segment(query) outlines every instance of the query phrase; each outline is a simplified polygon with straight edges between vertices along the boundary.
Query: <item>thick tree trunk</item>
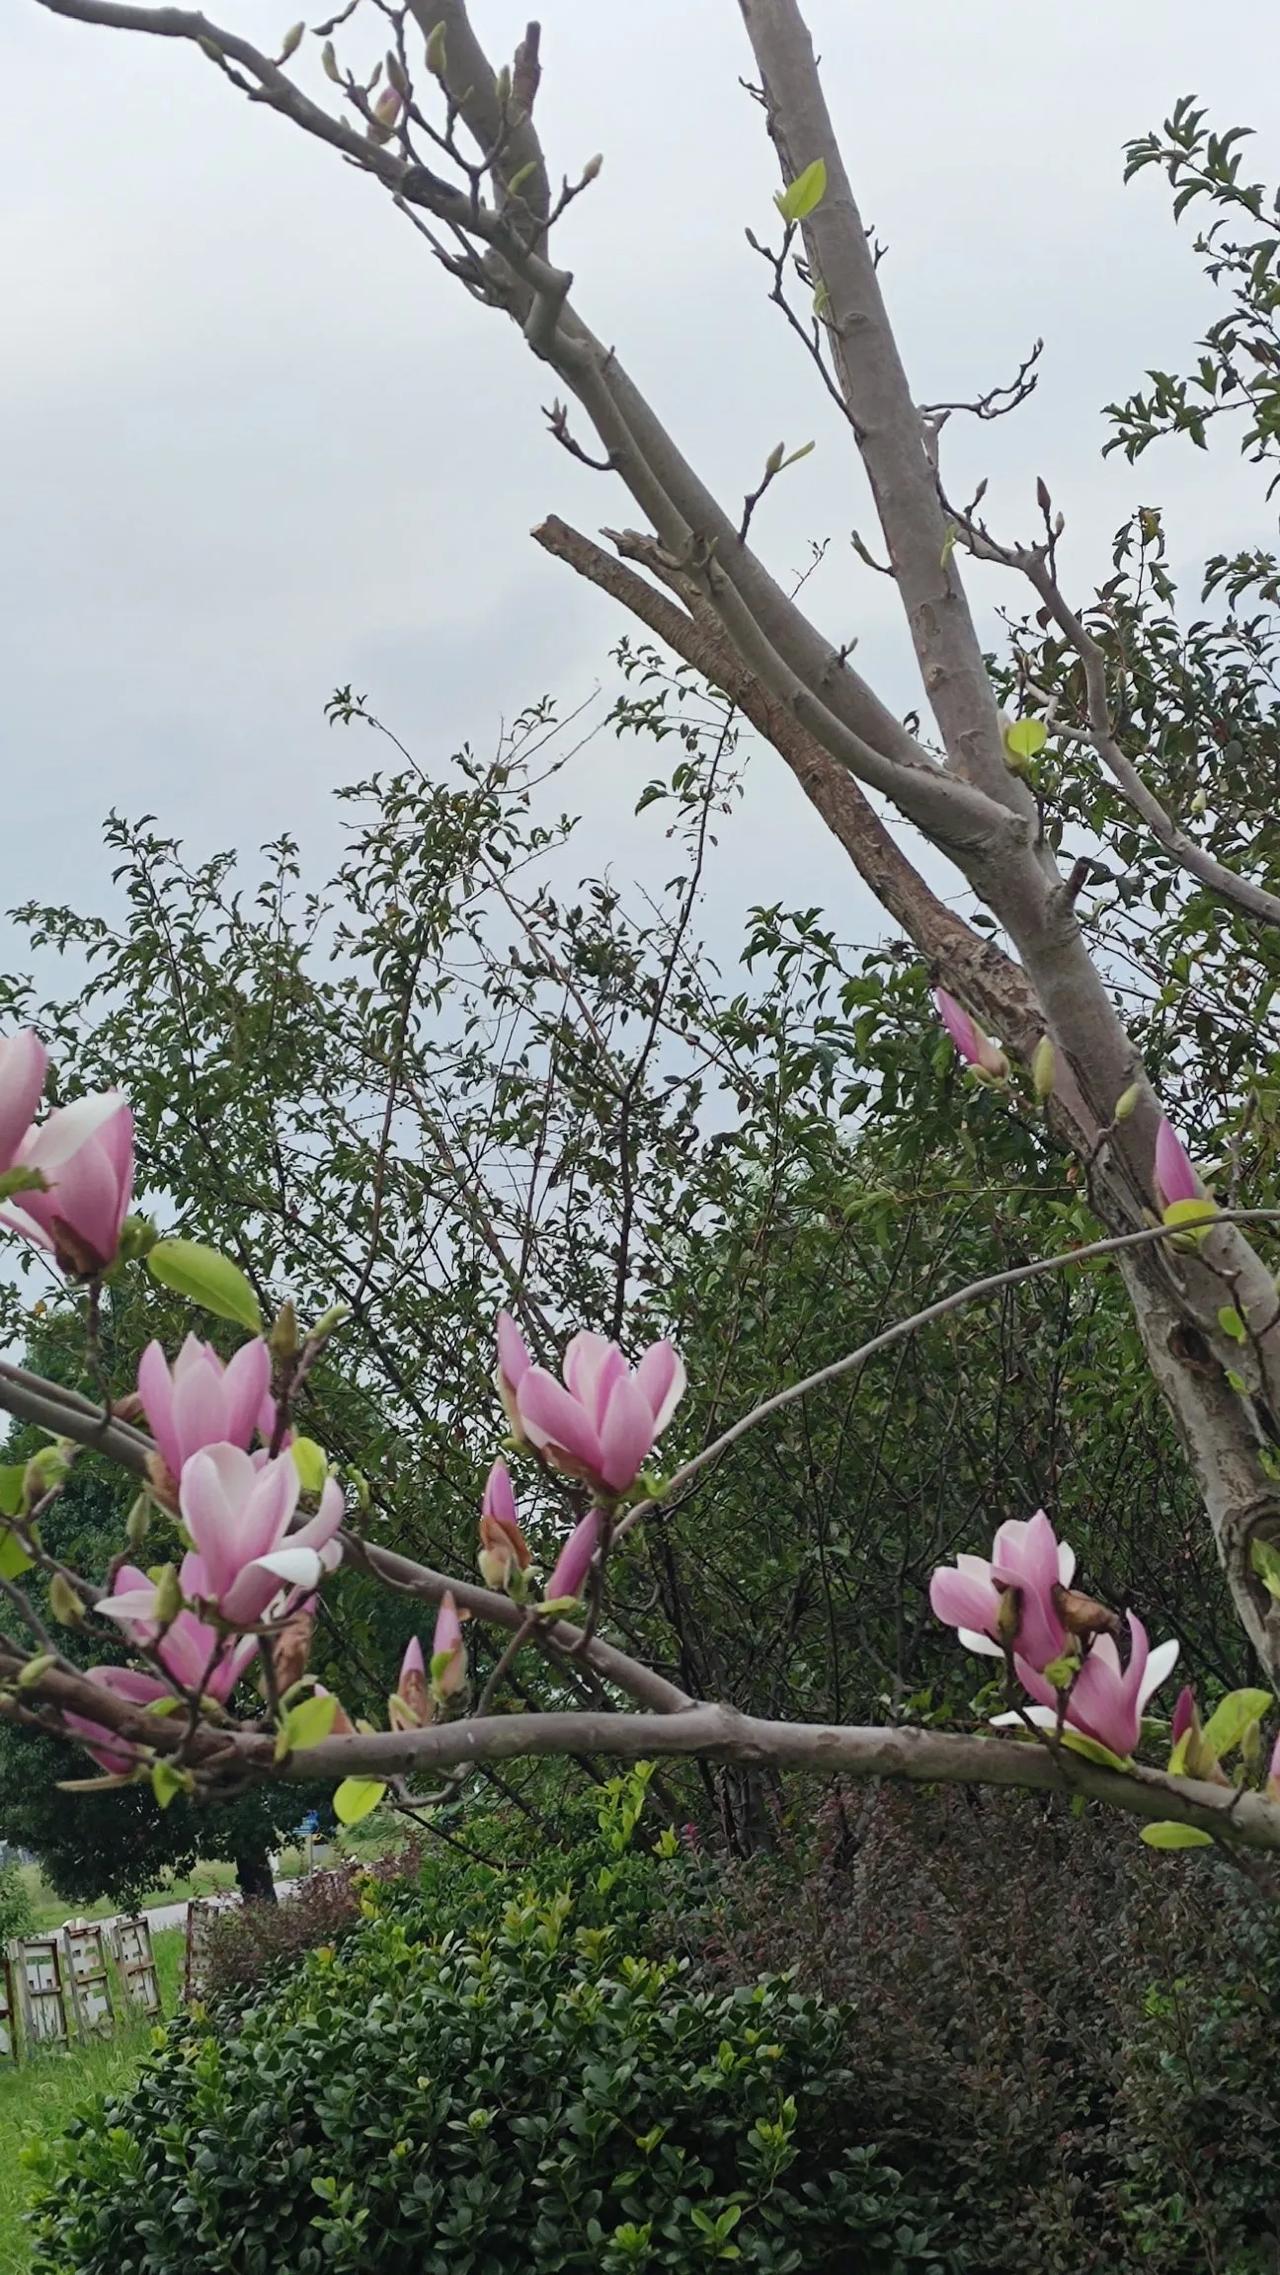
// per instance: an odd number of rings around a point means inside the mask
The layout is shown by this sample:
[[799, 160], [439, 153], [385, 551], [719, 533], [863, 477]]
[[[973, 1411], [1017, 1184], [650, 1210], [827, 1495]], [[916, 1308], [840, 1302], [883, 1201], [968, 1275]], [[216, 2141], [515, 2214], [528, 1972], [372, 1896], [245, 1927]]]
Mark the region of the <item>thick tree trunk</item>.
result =
[[246, 1902], [277, 1903], [277, 1898], [269, 1852], [264, 1846], [239, 1848], [234, 1856], [238, 1885]]

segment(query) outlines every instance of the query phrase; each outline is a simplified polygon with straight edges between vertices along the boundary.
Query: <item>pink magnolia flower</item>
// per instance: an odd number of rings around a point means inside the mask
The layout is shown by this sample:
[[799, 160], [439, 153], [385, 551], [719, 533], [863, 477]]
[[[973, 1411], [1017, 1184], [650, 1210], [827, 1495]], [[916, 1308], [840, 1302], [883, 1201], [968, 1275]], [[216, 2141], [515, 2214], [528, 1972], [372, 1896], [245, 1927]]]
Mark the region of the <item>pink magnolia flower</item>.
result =
[[1173, 1713], [1171, 1727], [1171, 1742], [1175, 1747], [1182, 1738], [1196, 1723], [1198, 1718], [1194, 1690], [1190, 1685], [1184, 1685], [1178, 1694]]
[[112, 1595], [100, 1601], [96, 1609], [131, 1630], [139, 1645], [155, 1645], [161, 1664], [181, 1690], [200, 1692], [224, 1705], [259, 1648], [256, 1637], [247, 1636], [234, 1643], [189, 1606], [215, 1600], [204, 1560], [196, 1553], [185, 1555], [178, 1575], [185, 1605], [163, 1629], [156, 1617], [156, 1586], [138, 1567], [126, 1565], [119, 1570]]
[[211, 1345], [189, 1334], [171, 1368], [158, 1341], [149, 1343], [138, 1368], [137, 1388], [148, 1422], [164, 1462], [176, 1481], [190, 1455], [209, 1446], [225, 1442], [247, 1450], [270, 1382], [271, 1362], [267, 1345], [260, 1337], [245, 1343], [226, 1365]]
[[[127, 1775], [138, 1759], [137, 1749], [131, 1742], [90, 1717], [64, 1710], [63, 1720], [67, 1729], [80, 1739], [95, 1762], [109, 1775]], [[165, 1684], [156, 1677], [131, 1669], [113, 1665], [92, 1667], [87, 1672], [87, 1680], [127, 1702], [144, 1708], [158, 1698], [170, 1695]]]
[[301, 1489], [296, 1465], [289, 1455], [258, 1462], [237, 1445], [219, 1444], [193, 1453], [181, 1469], [179, 1503], [184, 1522], [206, 1569], [208, 1597], [232, 1623], [250, 1624], [260, 1619], [283, 1585], [293, 1590], [312, 1591], [326, 1571], [336, 1568], [342, 1553], [333, 1539], [345, 1513], [341, 1489], [332, 1477], [325, 1483], [316, 1515], [294, 1531], [289, 1530]]
[[978, 1024], [949, 993], [940, 987], [934, 987], [933, 999], [940, 1018], [960, 1057], [965, 1063], [998, 1080], [1005, 1078], [1009, 1071], [1008, 1061], [1003, 1051], [990, 1040]]
[[422, 1645], [417, 1636], [411, 1639], [404, 1652], [397, 1683], [395, 1696], [391, 1702], [391, 1727], [423, 1726], [431, 1722], [433, 1712]]
[[487, 1585], [504, 1590], [508, 1588], [514, 1571], [526, 1572], [532, 1559], [519, 1522], [514, 1493], [506, 1465], [500, 1458], [492, 1466], [485, 1486], [480, 1523], [480, 1570]]
[[1040, 1509], [1029, 1521], [1009, 1520], [995, 1534], [990, 1560], [970, 1555], [958, 1555], [955, 1565], [936, 1569], [930, 1583], [930, 1604], [937, 1618], [955, 1627], [967, 1649], [989, 1656], [1003, 1656], [999, 1624], [1005, 1588], [1019, 1591], [1016, 1651], [1038, 1671], [1062, 1655], [1067, 1646], [1066, 1630], [1054, 1603], [1053, 1589], [1070, 1585], [1075, 1569], [1075, 1554], [1067, 1543], [1058, 1541], [1046, 1513]]
[[447, 1590], [441, 1600], [433, 1634], [431, 1687], [434, 1697], [441, 1702], [461, 1691], [467, 1683], [467, 1667], [460, 1617], [455, 1599]]
[[47, 1053], [33, 1030], [23, 1030], [0, 1041], [0, 1175], [14, 1165], [20, 1147], [33, 1121], [44, 1086], [47, 1068]]
[[544, 1597], [549, 1601], [579, 1597], [582, 1593], [591, 1564], [599, 1542], [602, 1517], [601, 1510], [594, 1509], [581, 1519], [568, 1538], [547, 1583]]
[[18, 1148], [17, 1163], [41, 1173], [49, 1189], [23, 1191], [3, 1211], [4, 1220], [34, 1243], [52, 1251], [61, 1269], [72, 1277], [90, 1277], [103, 1271], [114, 1261], [132, 1193], [134, 1166], [133, 1117], [128, 1104], [115, 1092], [86, 1097], [52, 1112], [42, 1124], [29, 1130]]
[[387, 86], [380, 92], [373, 105], [373, 114], [379, 126], [389, 131], [395, 126], [403, 104], [403, 98], [399, 91], [392, 86]]
[[[1111, 1635], [1095, 1636], [1071, 1688], [1065, 1724], [1103, 1745], [1122, 1759], [1133, 1755], [1140, 1738], [1143, 1711], [1152, 1695], [1169, 1676], [1178, 1658], [1179, 1644], [1171, 1639], [1151, 1650], [1144, 1625], [1134, 1614], [1126, 1614], [1130, 1643], [1127, 1663], [1122, 1667], [1117, 1646]], [[1029, 1710], [1031, 1718], [1046, 1728], [1056, 1724], [1058, 1695], [1042, 1674], [1019, 1655], [1015, 1660], [1018, 1678], [1037, 1704]], [[1004, 1716], [996, 1719], [1006, 1723], [1018, 1717]]]
[[1168, 1120], [1162, 1117], [1157, 1130], [1154, 1163], [1154, 1181], [1157, 1199], [1162, 1211], [1176, 1203], [1205, 1199], [1205, 1190], [1180, 1140]]
[[1270, 1759], [1266, 1790], [1267, 1797], [1280, 1803], [1280, 1735], [1275, 1742]]
[[515, 1399], [525, 1436], [559, 1468], [614, 1496], [626, 1491], [635, 1480], [684, 1391], [687, 1377], [681, 1360], [669, 1341], [654, 1342], [631, 1371], [618, 1345], [585, 1330], [574, 1336], [565, 1353], [562, 1384], [541, 1367], [530, 1366], [520, 1379]]
[[497, 1327], [498, 1361], [494, 1381], [512, 1434], [518, 1443], [526, 1443], [517, 1403], [517, 1394], [521, 1382], [532, 1366], [532, 1360], [523, 1338], [510, 1314], [504, 1310], [498, 1314]]

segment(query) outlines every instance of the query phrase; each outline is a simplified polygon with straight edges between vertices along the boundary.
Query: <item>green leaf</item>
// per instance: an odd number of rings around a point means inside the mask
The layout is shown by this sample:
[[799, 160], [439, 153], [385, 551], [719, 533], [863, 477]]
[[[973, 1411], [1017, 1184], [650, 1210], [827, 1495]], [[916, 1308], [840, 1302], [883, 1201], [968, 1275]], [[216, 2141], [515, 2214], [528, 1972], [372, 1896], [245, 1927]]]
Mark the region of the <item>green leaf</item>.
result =
[[1207, 1833], [1192, 1826], [1175, 1821], [1157, 1821], [1146, 1825], [1141, 1829], [1140, 1838], [1146, 1845], [1159, 1850], [1180, 1850], [1213, 1845], [1212, 1837]]
[[1167, 1205], [1162, 1212], [1164, 1224], [1171, 1227], [1182, 1228], [1208, 1225], [1217, 1213], [1216, 1204], [1207, 1198], [1178, 1200]]
[[1010, 753], [1021, 759], [1032, 759], [1046, 745], [1047, 732], [1043, 722], [1036, 718], [1029, 717], [1014, 721], [1005, 731], [1005, 744]]
[[163, 1812], [178, 1794], [188, 1790], [191, 1782], [187, 1773], [181, 1771], [165, 1760], [159, 1760], [153, 1763], [151, 1770], [151, 1783], [154, 1796], [158, 1806]]
[[1061, 1741], [1068, 1749], [1097, 1764], [1119, 1770], [1128, 1769], [1131, 1765], [1129, 1760], [1119, 1756], [1104, 1745], [1083, 1733], [1069, 1728], [1064, 1728]]
[[1238, 1310], [1233, 1305], [1220, 1307], [1217, 1314], [1217, 1321], [1220, 1329], [1231, 1340], [1242, 1343], [1246, 1340], [1247, 1332], [1244, 1322]]
[[6, 1528], [0, 1536], [0, 1578], [11, 1581], [19, 1578], [33, 1567], [34, 1559], [27, 1553], [18, 1536], [12, 1529]]
[[230, 1258], [204, 1244], [184, 1239], [167, 1239], [157, 1242], [147, 1256], [147, 1266], [153, 1277], [162, 1285], [218, 1317], [237, 1323], [256, 1335], [263, 1325], [260, 1307], [246, 1276]]
[[328, 1476], [328, 1462], [323, 1450], [316, 1442], [304, 1437], [295, 1437], [290, 1448], [303, 1491], [317, 1495], [322, 1492]]
[[819, 158], [806, 167], [785, 189], [775, 194], [775, 205], [786, 223], [800, 222], [815, 210], [825, 194], [827, 183], [825, 161]]
[[1251, 1545], [1251, 1561], [1253, 1570], [1261, 1579], [1269, 1594], [1280, 1601], [1280, 1551], [1270, 1542], [1256, 1536]]
[[803, 445], [798, 447], [782, 459], [780, 471], [809, 455], [816, 447], [815, 441], [811, 440]]
[[292, 1751], [304, 1749], [322, 1742], [330, 1735], [337, 1712], [338, 1701], [333, 1695], [314, 1695], [303, 1700], [288, 1711], [277, 1735], [275, 1757], [277, 1761], [282, 1760]]
[[333, 1805], [335, 1813], [342, 1824], [349, 1827], [359, 1823], [379, 1805], [386, 1791], [386, 1783], [376, 1780], [351, 1778], [342, 1782], [333, 1793]]
[[0, 1515], [11, 1517], [19, 1515], [22, 1511], [24, 1498], [25, 1464], [0, 1466]]
[[1204, 1742], [1221, 1761], [1245, 1738], [1249, 1730], [1269, 1711], [1272, 1701], [1270, 1692], [1255, 1688], [1243, 1688], [1229, 1693], [1219, 1702], [1203, 1731]]

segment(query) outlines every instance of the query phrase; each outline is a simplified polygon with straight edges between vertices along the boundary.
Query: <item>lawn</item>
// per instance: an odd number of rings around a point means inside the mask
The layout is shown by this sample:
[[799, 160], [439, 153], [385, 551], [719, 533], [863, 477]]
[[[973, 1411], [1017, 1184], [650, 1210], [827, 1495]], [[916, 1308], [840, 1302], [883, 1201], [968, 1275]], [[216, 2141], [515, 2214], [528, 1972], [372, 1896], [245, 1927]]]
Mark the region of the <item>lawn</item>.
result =
[[[0, 2163], [0, 2275], [26, 2275], [30, 2260], [22, 2217], [29, 2199], [30, 2177], [18, 2154], [24, 2143], [36, 2136], [54, 2137], [84, 2102], [129, 2080], [156, 2027], [153, 2019], [140, 2016], [123, 2024], [114, 2036], [75, 2044], [63, 2051], [45, 2050], [16, 2068], [6, 2065], [0, 2068], [0, 2129], [6, 2152]], [[165, 2016], [173, 2015], [180, 1999], [184, 1944], [182, 1931], [170, 1930], [155, 1935], [154, 1948]]]

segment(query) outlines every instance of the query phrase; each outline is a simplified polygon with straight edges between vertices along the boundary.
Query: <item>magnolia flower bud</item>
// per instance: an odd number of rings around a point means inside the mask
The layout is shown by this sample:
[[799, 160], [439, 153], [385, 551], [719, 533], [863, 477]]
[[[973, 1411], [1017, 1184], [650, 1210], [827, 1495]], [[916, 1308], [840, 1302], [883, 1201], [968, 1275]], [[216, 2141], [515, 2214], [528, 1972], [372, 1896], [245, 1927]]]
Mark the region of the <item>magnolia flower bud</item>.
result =
[[301, 20], [290, 27], [284, 38], [277, 63], [282, 64], [290, 59], [300, 46], [306, 30], [305, 22]]
[[443, 79], [446, 68], [445, 26], [442, 20], [436, 24], [428, 36], [425, 49], [425, 61], [428, 70], [437, 77]]
[[160, 1626], [169, 1626], [182, 1610], [183, 1598], [177, 1572], [173, 1564], [166, 1564], [157, 1575], [155, 1581], [154, 1616]]
[[129, 1546], [136, 1549], [141, 1546], [149, 1529], [150, 1513], [150, 1499], [146, 1492], [138, 1495], [131, 1507], [126, 1524], [126, 1539]]
[[60, 1625], [72, 1627], [80, 1625], [84, 1619], [85, 1607], [79, 1594], [61, 1571], [54, 1573], [49, 1588], [49, 1605], [53, 1616]]
[[397, 54], [393, 51], [388, 51], [385, 60], [386, 77], [391, 86], [401, 97], [407, 101], [411, 92], [409, 82]]
[[603, 153], [597, 153], [589, 159], [583, 169], [582, 180], [584, 184], [595, 180], [600, 173], [603, 163]]
[[342, 85], [342, 75], [337, 61], [335, 49], [332, 40], [327, 40], [324, 44], [321, 55], [322, 65], [327, 77], [335, 84]]

